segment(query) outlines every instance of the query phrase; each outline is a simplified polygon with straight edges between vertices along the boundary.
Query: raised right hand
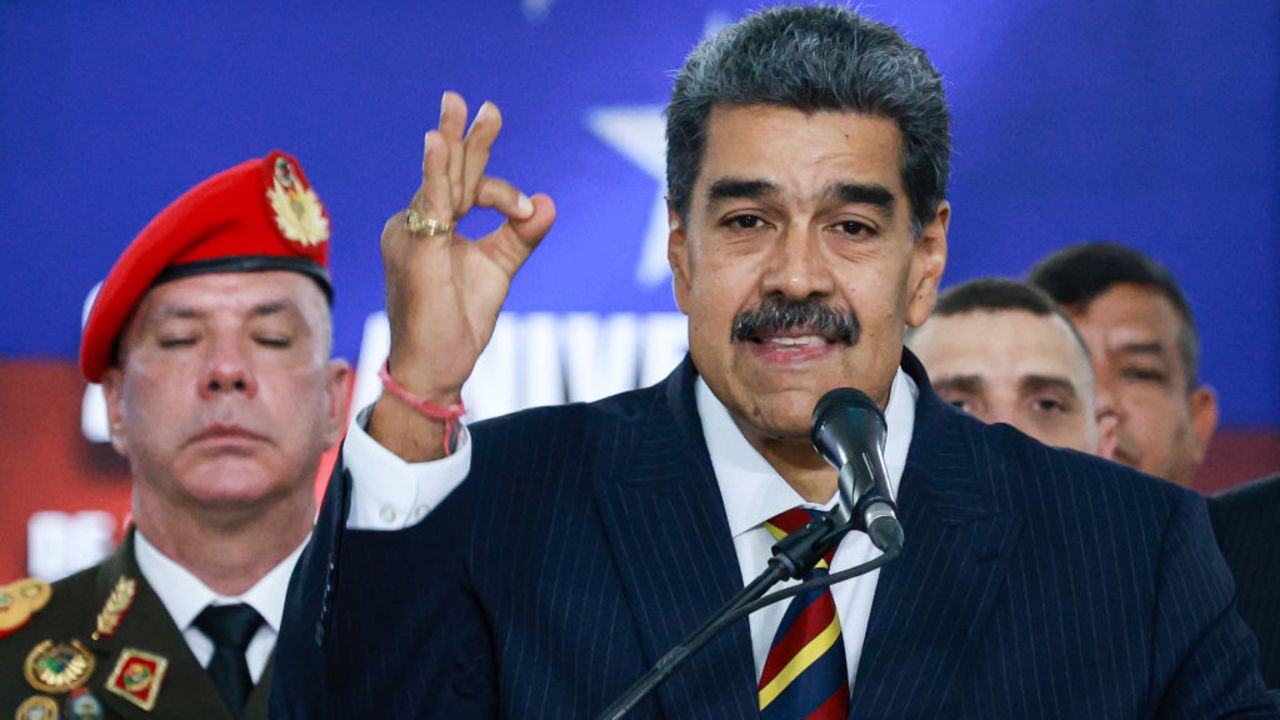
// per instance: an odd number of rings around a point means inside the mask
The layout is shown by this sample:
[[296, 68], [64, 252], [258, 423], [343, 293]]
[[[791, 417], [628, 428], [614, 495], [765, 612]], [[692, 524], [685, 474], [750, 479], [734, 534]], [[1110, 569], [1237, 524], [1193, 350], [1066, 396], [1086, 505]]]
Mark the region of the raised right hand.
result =
[[[381, 241], [387, 291], [387, 311], [391, 334], [390, 370], [393, 377], [412, 392], [442, 406], [458, 402], [462, 386], [492, 334], [513, 277], [551, 227], [555, 214], [554, 203], [545, 195], [526, 196], [508, 182], [484, 175], [490, 153], [503, 121], [494, 104], [484, 103], [464, 137], [468, 109], [461, 95], [448, 91], [442, 98], [439, 128], [426, 133], [422, 182], [405, 211], [396, 214], [385, 225]], [[368, 431], [382, 444], [408, 461], [431, 459], [442, 454], [438, 446], [444, 423], [428, 420], [395, 398], [384, 395], [376, 405]], [[493, 208], [505, 216], [503, 224], [474, 242], [453, 231], [432, 235], [411, 232], [405, 223], [408, 211], [453, 227], [475, 206]]]

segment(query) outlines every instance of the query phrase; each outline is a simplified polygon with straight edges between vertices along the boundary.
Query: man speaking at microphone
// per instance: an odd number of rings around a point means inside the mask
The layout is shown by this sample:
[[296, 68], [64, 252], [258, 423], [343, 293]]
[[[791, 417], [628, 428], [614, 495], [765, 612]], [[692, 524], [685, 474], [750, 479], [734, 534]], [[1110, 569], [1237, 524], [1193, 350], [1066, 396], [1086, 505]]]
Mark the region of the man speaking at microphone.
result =
[[[664, 654], [763, 570], [774, 542], [835, 503], [838, 476], [810, 444], [811, 417], [818, 399], [834, 388], [853, 386], [869, 396], [887, 418], [886, 478], [906, 534], [905, 551], [881, 571], [778, 603], [729, 628], [637, 707], [632, 717], [697, 718], [1277, 717], [1262, 702], [1255, 642], [1234, 612], [1231, 580], [1213, 541], [1202, 500], [1191, 493], [1096, 459], [1045, 447], [1008, 428], [985, 426], [938, 400], [920, 363], [903, 349], [904, 328], [923, 323], [933, 305], [947, 254], [949, 121], [942, 80], [924, 55], [892, 29], [839, 7], [769, 9], [722, 30], [695, 49], [678, 75], [668, 112], [669, 255], [678, 305], [689, 317], [690, 356], [662, 384], [592, 404], [536, 409], [461, 429], [459, 391], [491, 333], [511, 280], [552, 223], [551, 201], [482, 176], [498, 121], [493, 105], [483, 105], [469, 132], [462, 98], [445, 95], [439, 129], [427, 134], [422, 186], [382, 235], [392, 342], [383, 395], [366, 415], [368, 433], [405, 462], [454, 467], [458, 487], [420, 522], [413, 517], [411, 487], [382, 532], [344, 530], [349, 500], [367, 491], [358, 472], [332, 486], [311, 548], [295, 576], [272, 702], [276, 717], [588, 718], [596, 716]], [[834, 573], [878, 556], [864, 532], [850, 532], [813, 573]], [[475, 203], [497, 205], [510, 219], [474, 243], [452, 229]]]

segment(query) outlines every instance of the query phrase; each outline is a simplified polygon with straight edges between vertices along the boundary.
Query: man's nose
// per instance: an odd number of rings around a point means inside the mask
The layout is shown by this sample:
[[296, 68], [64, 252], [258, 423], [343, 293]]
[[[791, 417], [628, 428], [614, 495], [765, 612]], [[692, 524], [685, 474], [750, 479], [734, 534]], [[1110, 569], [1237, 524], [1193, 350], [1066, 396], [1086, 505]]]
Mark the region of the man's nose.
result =
[[986, 407], [982, 413], [983, 417], [977, 418], [988, 424], [1005, 423], [1015, 427], [1022, 428], [1029, 427], [1020, 415], [1016, 402], [991, 401], [987, 403]]
[[835, 292], [835, 282], [828, 262], [824, 260], [817, 238], [811, 237], [805, 225], [794, 223], [786, 226], [780, 234], [772, 251], [767, 271], [762, 279], [762, 294], [780, 294], [788, 298], [803, 299], [829, 296]]
[[249, 397], [256, 396], [257, 384], [244, 350], [235, 340], [224, 340], [212, 344], [208, 360], [200, 381], [200, 394], [207, 399], [230, 393], [242, 393]]
[[1124, 405], [1122, 393], [1117, 392], [1113, 379], [1102, 373], [1098, 373], [1096, 383], [1095, 406], [1095, 414], [1099, 419], [1106, 418], [1118, 426], [1123, 426], [1127, 421], [1128, 413]]

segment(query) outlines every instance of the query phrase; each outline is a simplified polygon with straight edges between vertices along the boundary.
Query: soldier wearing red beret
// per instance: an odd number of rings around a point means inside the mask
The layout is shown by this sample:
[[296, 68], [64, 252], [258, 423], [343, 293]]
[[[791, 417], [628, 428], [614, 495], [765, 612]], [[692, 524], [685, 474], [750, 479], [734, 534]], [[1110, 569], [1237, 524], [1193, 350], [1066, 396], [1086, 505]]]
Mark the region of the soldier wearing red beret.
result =
[[104, 385], [113, 447], [131, 464], [134, 523], [116, 553], [105, 562], [50, 586], [30, 579], [0, 587], [0, 716], [26, 718], [181, 718], [185, 720], [265, 718], [268, 681], [289, 577], [315, 523], [314, 481], [323, 452], [339, 441], [347, 417], [349, 366], [330, 357], [332, 292], [327, 267], [330, 219], [295, 159], [279, 151], [219, 173], [184, 194], [152, 220], [123, 253], [103, 283], [84, 327], [80, 364], [87, 380]]

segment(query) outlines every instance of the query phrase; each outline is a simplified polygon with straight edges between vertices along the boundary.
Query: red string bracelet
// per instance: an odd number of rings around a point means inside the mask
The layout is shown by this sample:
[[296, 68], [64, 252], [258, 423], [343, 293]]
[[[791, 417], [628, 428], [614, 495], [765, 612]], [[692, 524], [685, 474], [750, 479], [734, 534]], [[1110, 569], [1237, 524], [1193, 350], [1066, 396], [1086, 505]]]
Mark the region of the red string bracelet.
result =
[[446, 456], [451, 455], [454, 449], [454, 442], [458, 421], [466, 412], [464, 404], [460, 401], [454, 404], [443, 406], [432, 403], [414, 394], [390, 375], [388, 359], [379, 370], [379, 376], [386, 390], [424, 415], [432, 419], [443, 421], [445, 425], [443, 440], [443, 449]]

